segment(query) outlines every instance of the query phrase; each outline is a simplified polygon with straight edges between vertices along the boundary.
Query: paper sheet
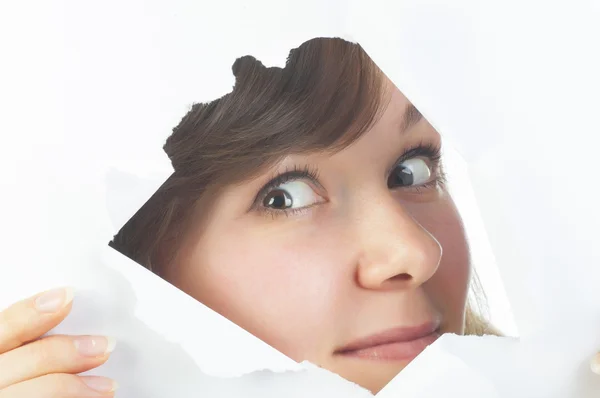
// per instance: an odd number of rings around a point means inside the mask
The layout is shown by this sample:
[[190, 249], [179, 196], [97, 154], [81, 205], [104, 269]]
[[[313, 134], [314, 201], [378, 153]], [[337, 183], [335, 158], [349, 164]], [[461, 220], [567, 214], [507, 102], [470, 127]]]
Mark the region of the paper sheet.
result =
[[[600, 345], [599, 255], [595, 247], [600, 212], [596, 211], [595, 154], [600, 66], [596, 55], [599, 9], [592, 1], [570, 2], [568, 6], [545, 3], [408, 1], [392, 2], [302, 2], [302, 7], [278, 2], [214, 2], [209, 14], [199, 3], [183, 0], [164, 3], [147, 1], [88, 3], [70, 1], [47, 3], [15, 5], [0, 14], [0, 36], [7, 55], [0, 70], [1, 95], [3, 150], [0, 164], [7, 193], [2, 195], [4, 252], [0, 275], [0, 306], [54, 285], [73, 284], [79, 288], [73, 315], [55, 332], [109, 334], [119, 339], [119, 348], [108, 363], [94, 372], [119, 379], [123, 396], [138, 397], [234, 396], [241, 391], [250, 391], [256, 396], [368, 396], [365, 391], [323, 370], [297, 364], [105, 246], [118, 227], [171, 172], [161, 149], [163, 139], [192, 102], [207, 101], [228, 92], [232, 87], [231, 64], [240, 55], [251, 54], [269, 65], [281, 65], [289, 49], [317, 36], [342, 37], [358, 41], [401, 90], [458, 149], [467, 162], [479, 208], [521, 334], [521, 341], [445, 336], [427, 350], [378, 395], [401, 396], [520, 397], [593, 397], [600, 391], [600, 381], [589, 372], [587, 361]], [[107, 193], [107, 180], [117, 185], [132, 174], [140, 178], [128, 198]], [[216, 32], [220, 40], [205, 40]], [[266, 368], [284, 373], [258, 372]]]

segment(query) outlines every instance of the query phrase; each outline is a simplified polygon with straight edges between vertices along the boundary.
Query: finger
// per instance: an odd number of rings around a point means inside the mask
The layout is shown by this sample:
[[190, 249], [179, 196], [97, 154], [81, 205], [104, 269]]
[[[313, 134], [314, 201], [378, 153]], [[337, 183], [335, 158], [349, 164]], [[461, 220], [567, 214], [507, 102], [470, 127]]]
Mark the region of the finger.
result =
[[113, 397], [116, 389], [117, 385], [113, 380], [102, 377], [86, 376], [79, 376], [68, 374], [52, 374], [25, 381], [0, 390], [0, 398], [58, 398], [103, 397]]
[[41, 293], [35, 296], [21, 301], [14, 304], [0, 313], [0, 354], [11, 350], [31, 341], [35, 340], [55, 327], [67, 316], [70, 311], [73, 297], [73, 290], [70, 288], [62, 288]]
[[600, 375], [600, 352], [595, 355], [595, 356], [592, 360], [591, 364], [591, 368], [593, 372], [599, 375]]
[[106, 362], [115, 345], [114, 339], [101, 336], [69, 336], [57, 335], [47, 337], [22, 346], [0, 355], [0, 389], [30, 379], [53, 373], [69, 373], [74, 374], [84, 372], [97, 367]]

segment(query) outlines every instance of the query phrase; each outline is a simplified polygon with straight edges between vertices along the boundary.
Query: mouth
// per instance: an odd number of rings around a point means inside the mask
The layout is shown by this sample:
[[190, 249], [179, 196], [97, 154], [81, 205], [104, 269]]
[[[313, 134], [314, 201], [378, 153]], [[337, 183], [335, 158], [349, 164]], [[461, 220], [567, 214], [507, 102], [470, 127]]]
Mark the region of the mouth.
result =
[[353, 358], [384, 361], [411, 361], [421, 353], [428, 346], [434, 343], [441, 335], [439, 328], [439, 322], [430, 322], [418, 326], [404, 327], [391, 329], [355, 341], [334, 352], [335, 355]]

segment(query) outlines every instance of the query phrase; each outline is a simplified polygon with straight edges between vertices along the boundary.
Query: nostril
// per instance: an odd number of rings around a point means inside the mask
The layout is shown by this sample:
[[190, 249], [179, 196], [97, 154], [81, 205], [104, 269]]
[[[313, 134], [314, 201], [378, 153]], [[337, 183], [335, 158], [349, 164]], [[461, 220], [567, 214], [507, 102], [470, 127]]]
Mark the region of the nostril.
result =
[[389, 281], [408, 281], [412, 279], [412, 277], [411, 275], [406, 273], [402, 273], [402, 274], [395, 275], [395, 276], [390, 278]]
[[401, 273], [403, 274], [398, 274], [383, 281], [380, 287], [385, 288], [393, 288], [401, 286], [404, 286], [413, 279], [412, 275], [411, 275], [407, 273]]

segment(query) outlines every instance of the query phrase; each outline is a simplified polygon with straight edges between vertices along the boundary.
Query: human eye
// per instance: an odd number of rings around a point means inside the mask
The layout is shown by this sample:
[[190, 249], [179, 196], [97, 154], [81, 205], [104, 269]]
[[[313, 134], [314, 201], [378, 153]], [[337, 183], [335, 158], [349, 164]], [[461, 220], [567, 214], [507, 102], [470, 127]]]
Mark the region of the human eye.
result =
[[316, 192], [315, 186], [318, 185], [316, 172], [309, 169], [297, 170], [284, 173], [271, 180], [261, 191], [257, 197], [254, 206], [257, 210], [274, 215], [284, 214], [289, 215], [299, 211], [305, 210], [315, 205], [325, 201], [322, 196]]
[[319, 202], [320, 196], [316, 194], [309, 184], [303, 181], [291, 181], [275, 188], [267, 194], [262, 203], [264, 207], [275, 210], [282, 210], [297, 209], [307, 207]]
[[444, 182], [444, 176], [440, 169], [441, 148], [432, 144], [420, 144], [405, 151], [389, 173], [387, 182], [389, 189], [410, 188], [432, 188]]

